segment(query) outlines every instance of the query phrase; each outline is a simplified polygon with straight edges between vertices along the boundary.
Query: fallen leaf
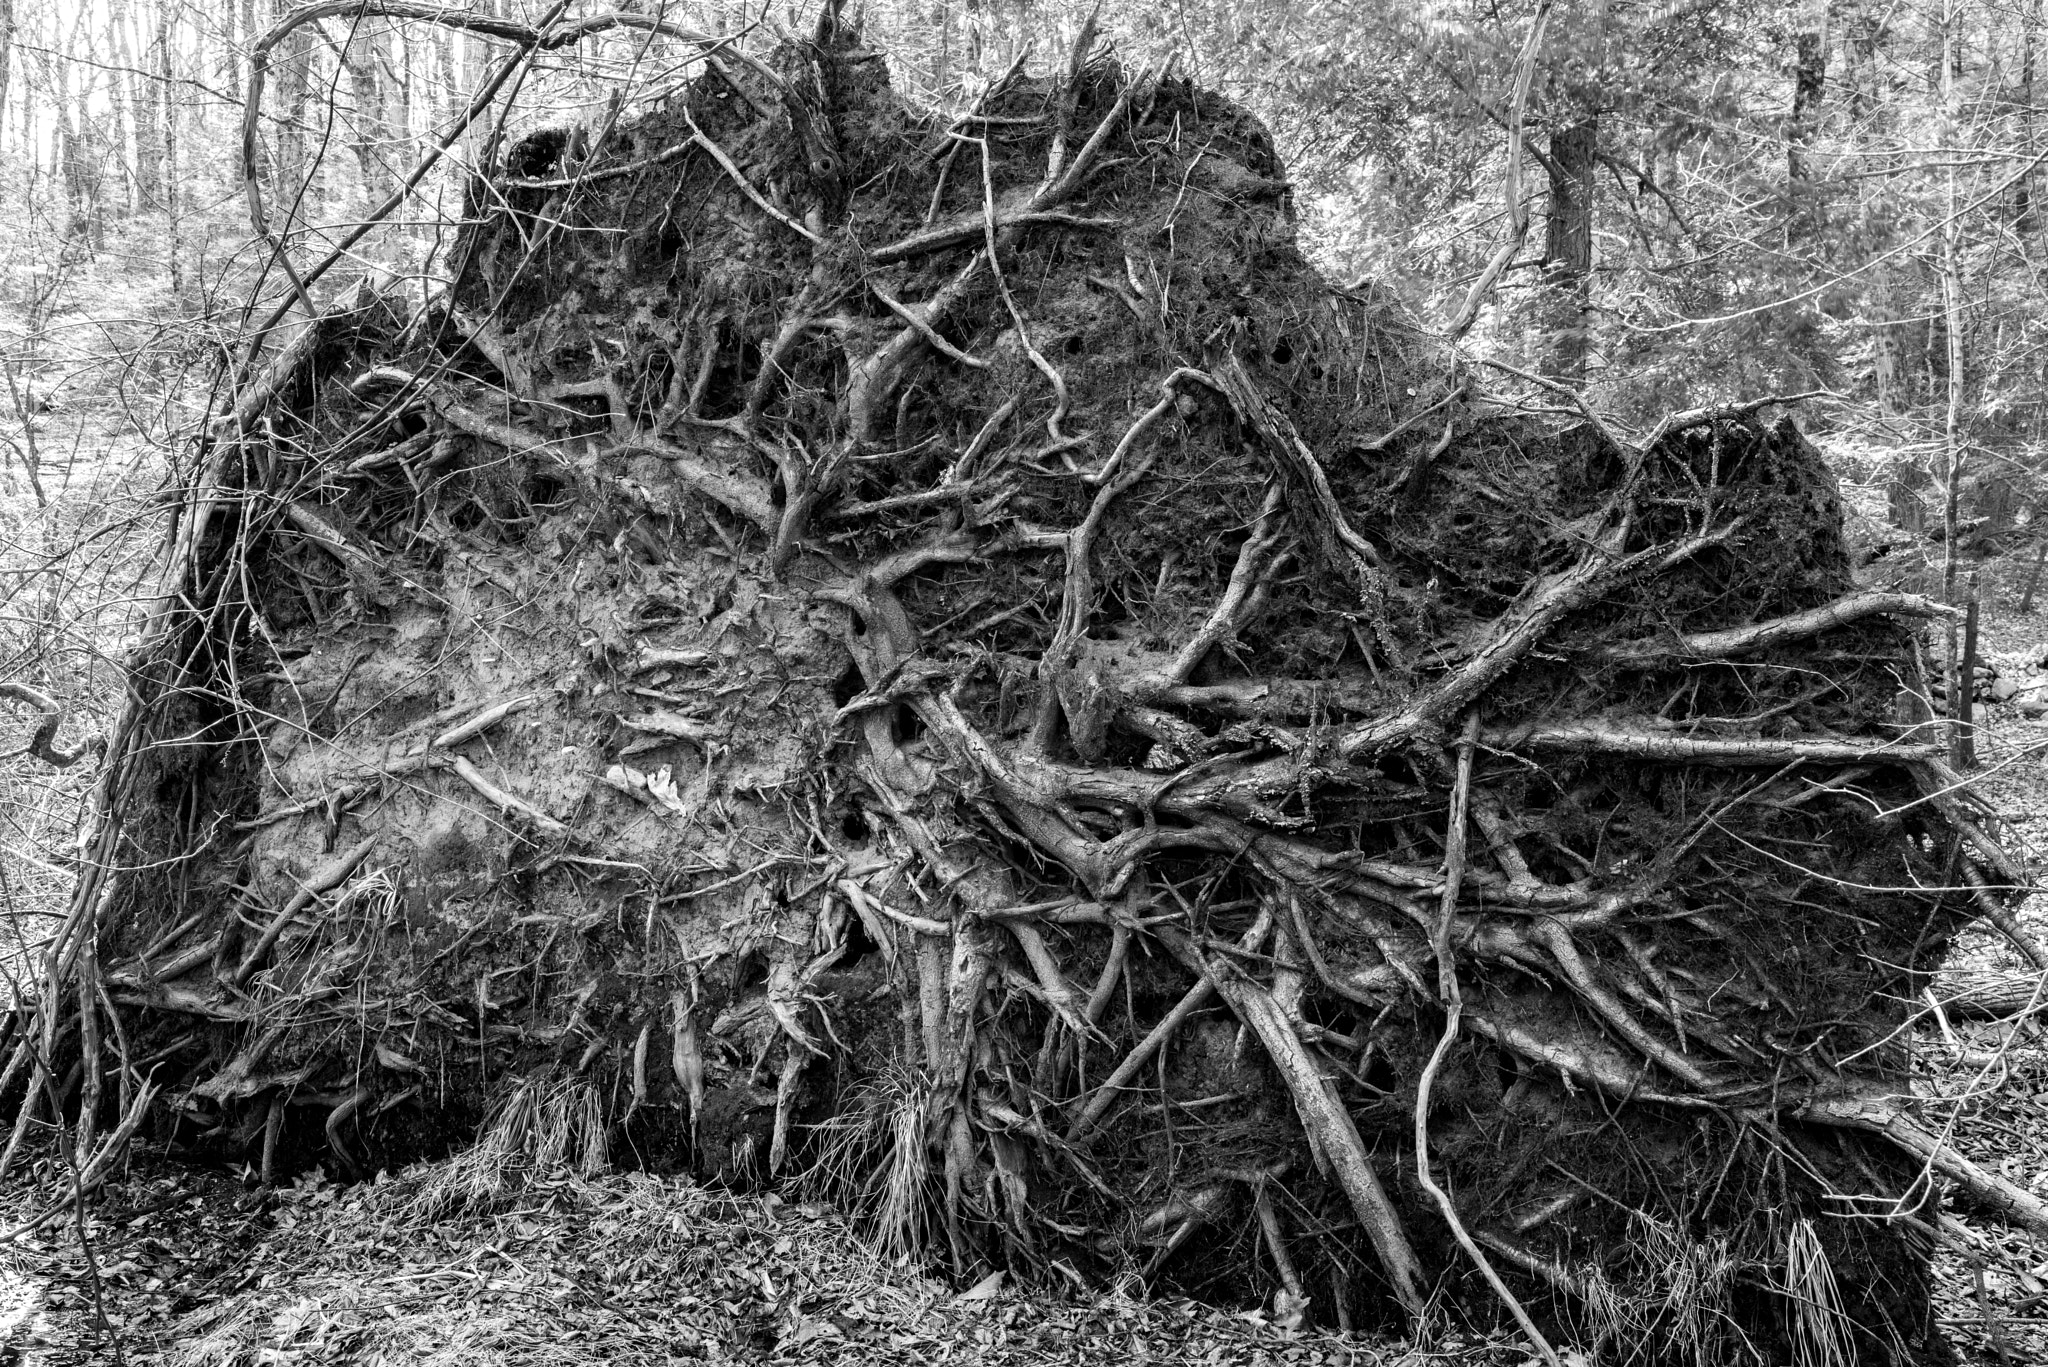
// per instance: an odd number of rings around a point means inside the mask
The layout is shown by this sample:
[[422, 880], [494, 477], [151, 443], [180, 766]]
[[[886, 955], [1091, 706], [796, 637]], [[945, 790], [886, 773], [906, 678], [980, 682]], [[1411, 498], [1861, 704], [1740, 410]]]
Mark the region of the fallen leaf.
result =
[[982, 1279], [972, 1287], [955, 1297], [955, 1303], [987, 1300], [993, 1298], [1000, 1289], [1005, 1275], [1002, 1270], [997, 1270]]
[[689, 816], [690, 808], [680, 795], [670, 767], [664, 766], [646, 780], [647, 791], [665, 811], [678, 816]]

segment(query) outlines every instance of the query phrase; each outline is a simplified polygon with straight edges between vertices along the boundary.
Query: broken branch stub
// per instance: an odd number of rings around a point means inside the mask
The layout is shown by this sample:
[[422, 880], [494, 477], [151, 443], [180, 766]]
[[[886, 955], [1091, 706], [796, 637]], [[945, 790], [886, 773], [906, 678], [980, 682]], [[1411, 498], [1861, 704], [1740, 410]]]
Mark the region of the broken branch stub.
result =
[[[1220, 95], [1084, 54], [1059, 78], [1007, 78], [976, 107], [985, 142], [894, 94], [881, 56], [845, 38], [783, 47], [663, 92], [574, 168], [560, 132], [517, 140], [467, 209], [454, 284], [415, 313], [364, 299], [244, 392], [213, 438], [278, 456], [215, 460], [179, 526], [183, 582], [142, 655], [106, 786], [117, 828], [51, 954], [38, 1040], [9, 1076], [75, 1064], [77, 973], [116, 984], [123, 1047], [160, 1062], [159, 1126], [248, 1161], [324, 1152], [363, 1168], [448, 1145], [510, 1094], [576, 1123], [491, 1128], [545, 1154], [621, 1153], [737, 1184], [807, 1173], [892, 1245], [1023, 1269], [1149, 1267], [1154, 1280], [1221, 1297], [1339, 1286], [1311, 1312], [1349, 1325], [1404, 1320], [1440, 1285], [1479, 1317], [1500, 1307], [1456, 1245], [1517, 1250], [1497, 1271], [1552, 1342], [1598, 1344], [1588, 1286], [1657, 1301], [1669, 1289], [1627, 1249], [1643, 1221], [1771, 1275], [1788, 1227], [1843, 1191], [1919, 1200], [1920, 1130], [1832, 1124], [1829, 1097], [1909, 1090], [1896, 1030], [1975, 902], [1945, 875], [1952, 807], [1915, 799], [1926, 750], [1892, 723], [1913, 600], [1857, 592], [1830, 475], [1794, 427], [1730, 409], [1624, 451], [1599, 426], [1511, 418], [1383, 291], [1332, 291], [1300, 255], [1283, 170], [1264, 129]], [[1921, 1253], [1883, 1221], [1815, 1221], [1858, 1335], [1915, 1343], [1926, 1333]], [[1729, 1294], [1700, 1315], [1727, 1354], [1784, 1332], [1772, 1300]], [[1451, 887], [1441, 865], [1454, 786], [1478, 817]], [[1429, 1069], [1428, 1176], [1417, 1182], [1415, 1107]], [[1447, 733], [1472, 716], [1463, 784]]]

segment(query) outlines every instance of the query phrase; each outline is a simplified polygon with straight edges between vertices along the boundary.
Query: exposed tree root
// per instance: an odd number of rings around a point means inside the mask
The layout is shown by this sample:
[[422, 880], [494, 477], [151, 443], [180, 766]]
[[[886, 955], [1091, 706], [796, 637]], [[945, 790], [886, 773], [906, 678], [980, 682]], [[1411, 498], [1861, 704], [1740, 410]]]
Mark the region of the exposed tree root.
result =
[[[1431, 1175], [1429, 1155], [1429, 1115], [1433, 1085], [1448, 1052], [1457, 1043], [1464, 1005], [1450, 942], [1465, 870], [1474, 745], [1478, 731], [1478, 714], [1470, 714], [1460, 743], [1447, 823], [1444, 890], [1431, 950], [1438, 967], [1438, 999], [1446, 1014], [1444, 1029], [1420, 1076], [1415, 1107], [1415, 1145], [1418, 1180], [1438, 1207], [1455, 1238], [1547, 1363], [1558, 1364], [1558, 1354], [1475, 1242], [1450, 1197]], [[1560, 948], [1570, 937], [1557, 930]]]

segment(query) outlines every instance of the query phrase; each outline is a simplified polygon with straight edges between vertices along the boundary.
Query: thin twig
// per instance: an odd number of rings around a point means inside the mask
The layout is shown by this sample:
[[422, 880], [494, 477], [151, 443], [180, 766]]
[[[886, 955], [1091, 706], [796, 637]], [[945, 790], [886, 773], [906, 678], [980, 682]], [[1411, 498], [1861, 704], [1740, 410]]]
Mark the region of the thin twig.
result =
[[770, 203], [752, 184], [728, 154], [697, 125], [686, 105], [678, 106], [692, 132], [693, 141], [713, 159], [737, 188], [758, 208], [772, 219], [816, 245], [822, 245], [823, 239], [810, 229]]

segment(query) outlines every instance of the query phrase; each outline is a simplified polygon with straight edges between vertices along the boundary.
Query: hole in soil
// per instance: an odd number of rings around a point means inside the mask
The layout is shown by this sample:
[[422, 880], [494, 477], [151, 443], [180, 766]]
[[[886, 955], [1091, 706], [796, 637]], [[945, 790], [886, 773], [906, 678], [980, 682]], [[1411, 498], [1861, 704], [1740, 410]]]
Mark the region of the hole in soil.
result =
[[650, 424], [655, 420], [659, 407], [666, 397], [675, 377], [675, 366], [671, 354], [665, 349], [656, 348], [646, 362], [639, 383], [629, 398], [634, 418], [644, 424]]
[[894, 710], [891, 723], [892, 736], [899, 745], [908, 743], [921, 737], [925, 731], [925, 726], [910, 707], [898, 705]]
[[685, 238], [673, 219], [665, 219], [654, 236], [649, 249], [650, 264], [670, 263], [683, 254], [686, 244]]
[[969, 350], [972, 339], [972, 329], [958, 319], [953, 319], [938, 329], [940, 336], [946, 341], [963, 350]]
[[451, 366], [455, 371], [494, 386], [505, 387], [507, 382], [501, 371], [484, 354], [469, 343], [465, 342], [452, 355]]
[[645, 629], [682, 620], [684, 616], [684, 609], [675, 602], [663, 598], [650, 597], [639, 606], [636, 613], [637, 622]]
[[1112, 624], [1129, 619], [1130, 613], [1123, 592], [1123, 584], [1112, 583], [1104, 587], [1096, 620], [1103, 625]]
[[1134, 735], [1118, 729], [1112, 731], [1105, 741], [1105, 760], [1114, 765], [1127, 768], [1140, 768], [1153, 750], [1153, 742], [1148, 738]]
[[759, 951], [752, 951], [739, 958], [733, 966], [731, 992], [732, 998], [737, 998], [743, 993], [766, 982], [768, 967], [765, 957]]
[[1271, 352], [1271, 358], [1274, 363], [1283, 365], [1290, 363], [1293, 359], [1294, 353], [1290, 343], [1283, 338], [1273, 348]]
[[175, 773], [164, 776], [157, 786], [154, 799], [159, 807], [168, 810], [176, 810], [185, 794], [189, 791], [189, 779], [185, 774]]
[[637, 1109], [621, 1131], [623, 1157], [637, 1170], [661, 1176], [685, 1175], [691, 1172], [692, 1164], [687, 1123], [681, 1119], [682, 1113], [660, 1106], [647, 1106]]
[[703, 413], [706, 418], [715, 419], [736, 416], [744, 408], [746, 396], [746, 378], [758, 368], [760, 356], [758, 345], [750, 340], [741, 343], [737, 353], [729, 362], [722, 358], [714, 367], [707, 384], [703, 402]]
[[563, 501], [567, 490], [566, 482], [551, 473], [540, 472], [533, 475], [528, 479], [523, 492], [528, 504], [537, 508], [553, 508]]
[[834, 682], [831, 693], [836, 707], [843, 707], [861, 692], [863, 687], [862, 677], [856, 665], [849, 664]]
[[871, 827], [863, 812], [856, 809], [848, 812], [840, 819], [839, 828], [844, 837], [853, 841], [865, 841], [872, 833]]
[[858, 916], [850, 916], [847, 921], [841, 956], [834, 968], [844, 971], [879, 951], [879, 946], [869, 932], [863, 919]]
[[565, 129], [545, 129], [531, 134], [516, 143], [507, 154], [505, 168], [509, 175], [520, 178], [542, 178], [557, 165], [569, 138]]
[[583, 395], [563, 398], [557, 401], [557, 406], [575, 415], [570, 425], [577, 435], [598, 435], [610, 428], [612, 418], [610, 401], [607, 397], [598, 395]]
[[1220, 1304], [1255, 1306], [1264, 1300], [1264, 1289], [1259, 1282], [1261, 1264], [1247, 1247], [1243, 1228], [1232, 1221], [1228, 1227], [1203, 1227], [1157, 1271], [1155, 1285], [1158, 1290], [1174, 1292]]

